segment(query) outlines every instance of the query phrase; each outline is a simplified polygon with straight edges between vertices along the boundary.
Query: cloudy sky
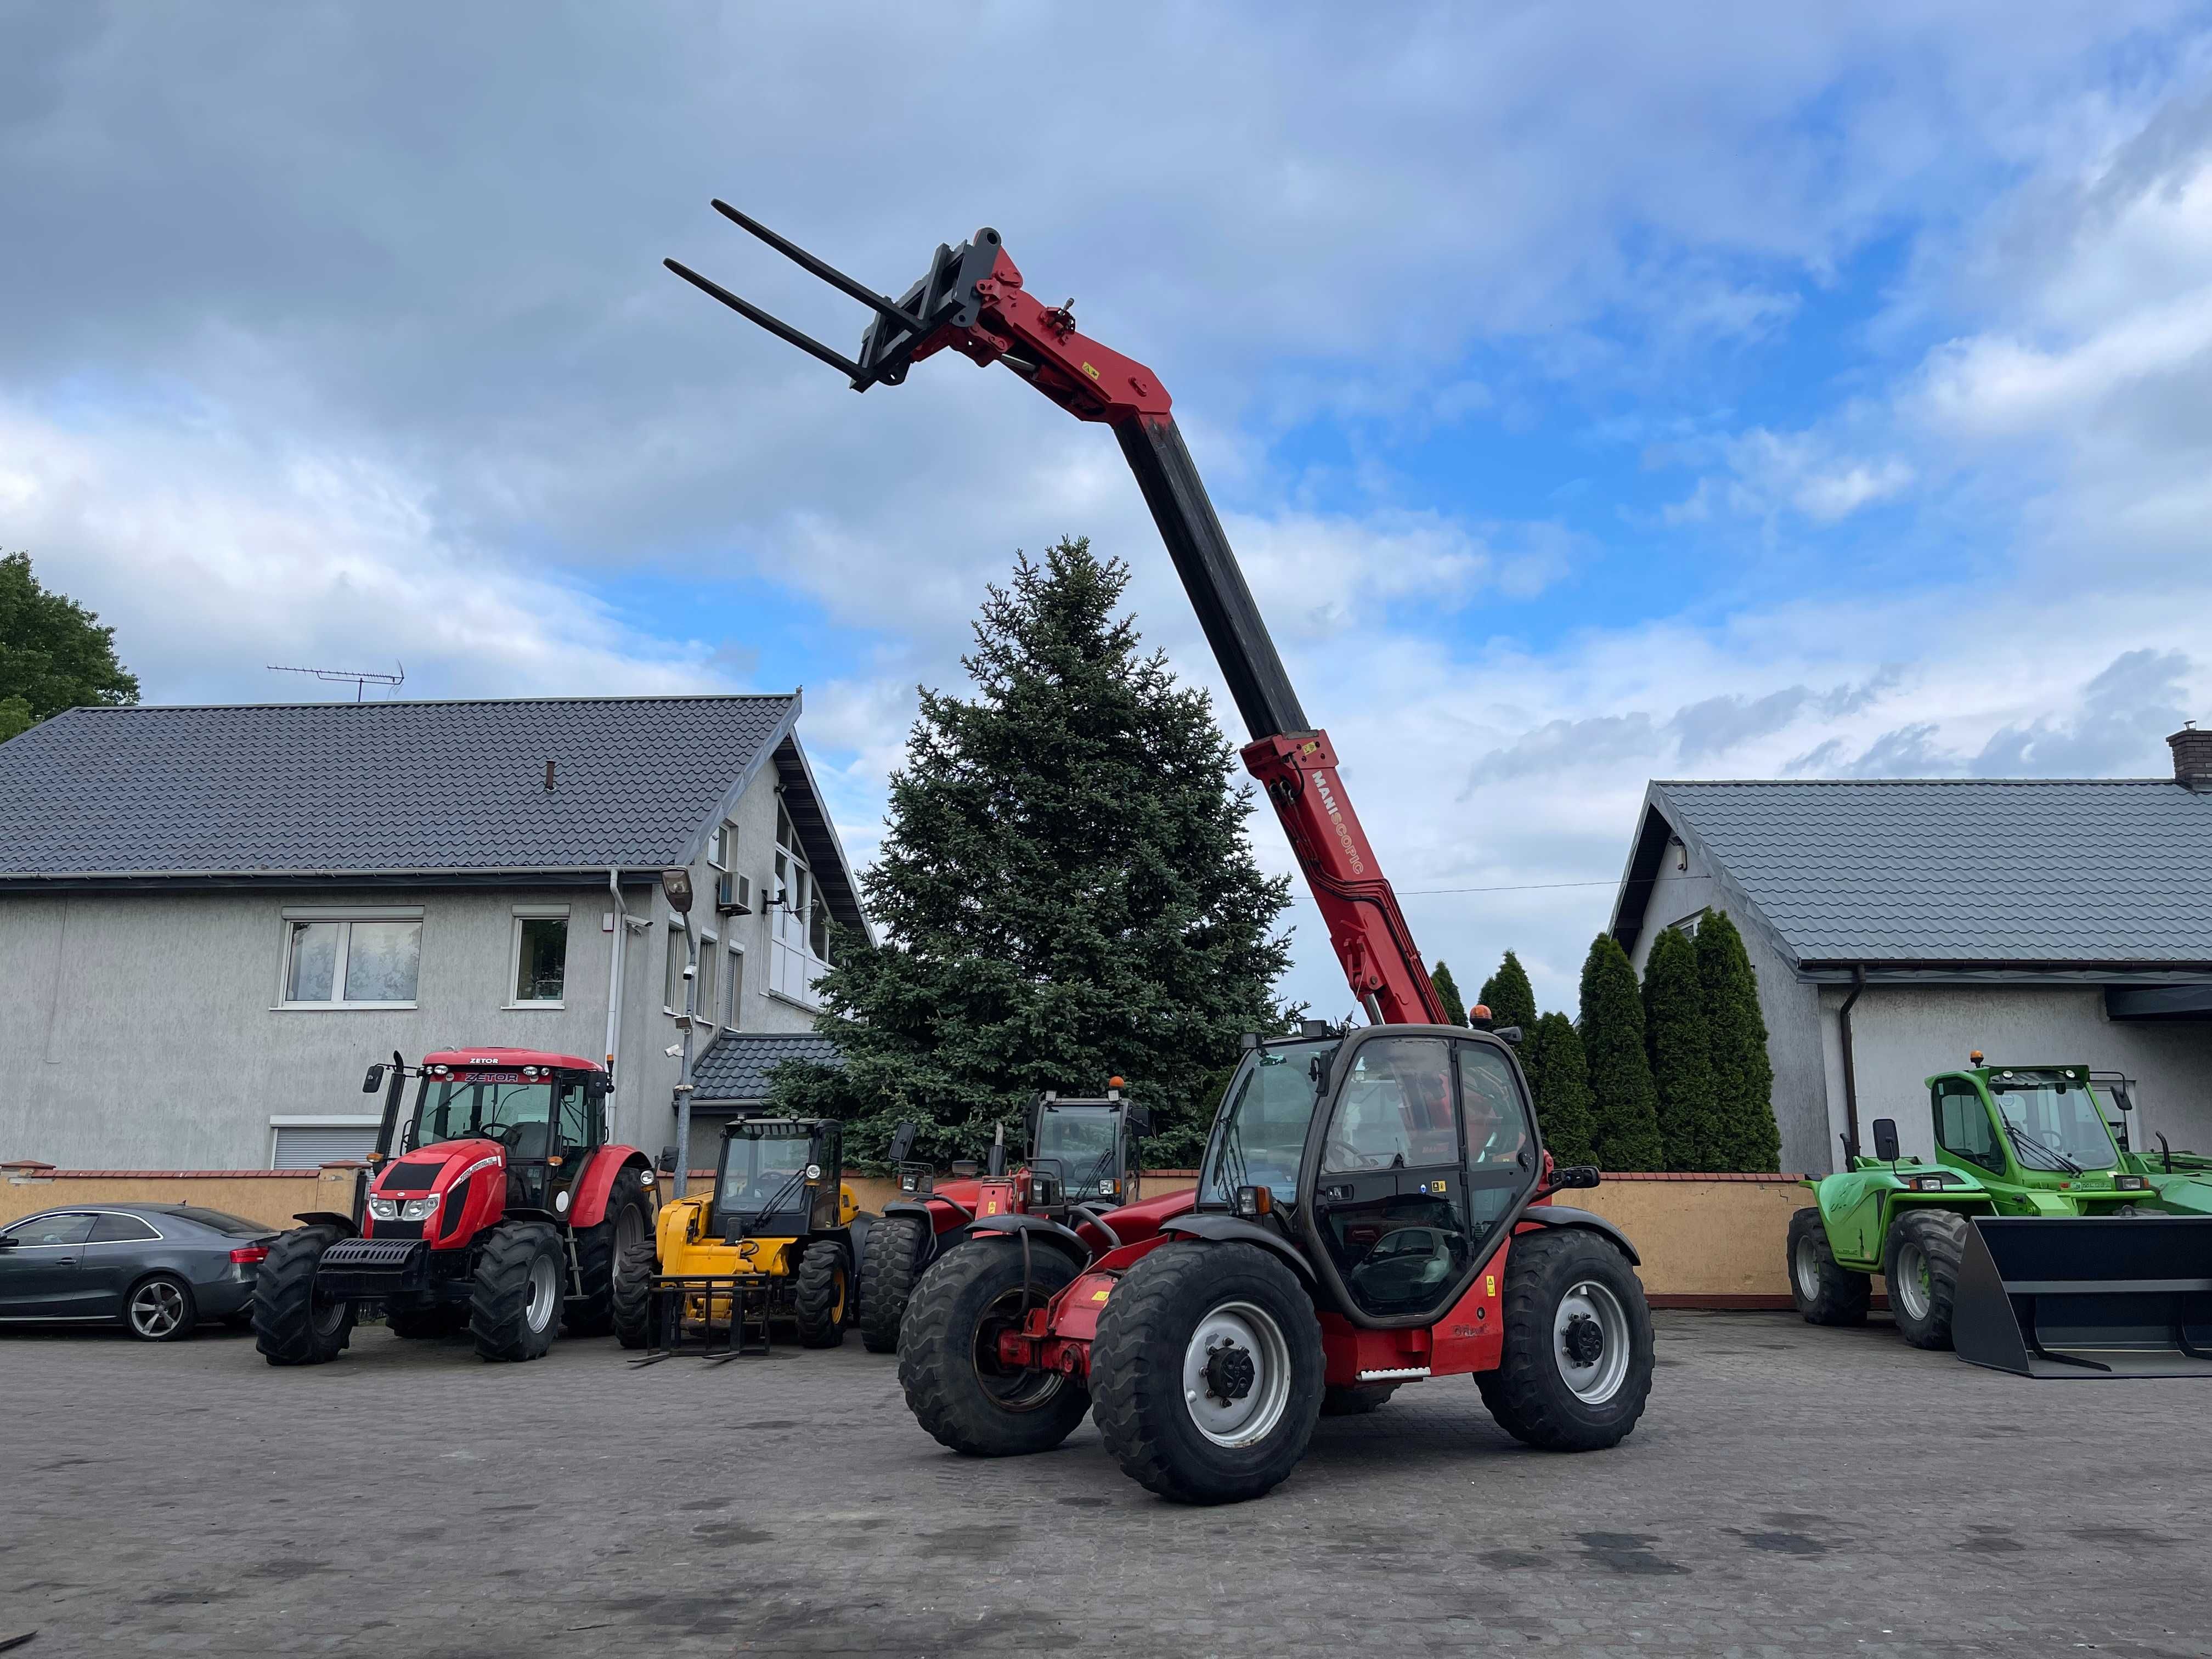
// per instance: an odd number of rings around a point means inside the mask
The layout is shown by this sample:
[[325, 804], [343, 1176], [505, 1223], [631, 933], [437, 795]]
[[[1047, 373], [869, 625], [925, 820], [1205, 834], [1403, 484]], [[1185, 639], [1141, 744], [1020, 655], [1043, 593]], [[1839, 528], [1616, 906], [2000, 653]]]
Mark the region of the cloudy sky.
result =
[[[805, 733], [852, 851], [866, 858], [920, 683], [949, 684], [984, 582], [1067, 532], [1129, 561], [1144, 628], [1195, 679], [1215, 676], [1110, 436], [1066, 419], [1006, 374], [945, 358], [865, 398], [662, 271], [672, 253], [842, 345], [863, 319], [708, 210], [720, 194], [885, 289], [902, 287], [938, 244], [995, 225], [1038, 294], [1075, 298], [1085, 329], [1159, 370], [1304, 698], [1347, 757], [1344, 774], [1425, 945], [1474, 979], [1510, 945], [1565, 1006], [1651, 777], [2159, 775], [2166, 733], [2212, 703], [2212, 11], [2150, 0], [1829, 5], [736, 7], [467, 4], [150, 6], [0, 0], [0, 538], [104, 617], [152, 701], [243, 701], [301, 695], [265, 664], [404, 665], [410, 696], [805, 688]], [[1303, 926], [1290, 991], [1334, 1013], [1348, 1002], [1317, 927]]]

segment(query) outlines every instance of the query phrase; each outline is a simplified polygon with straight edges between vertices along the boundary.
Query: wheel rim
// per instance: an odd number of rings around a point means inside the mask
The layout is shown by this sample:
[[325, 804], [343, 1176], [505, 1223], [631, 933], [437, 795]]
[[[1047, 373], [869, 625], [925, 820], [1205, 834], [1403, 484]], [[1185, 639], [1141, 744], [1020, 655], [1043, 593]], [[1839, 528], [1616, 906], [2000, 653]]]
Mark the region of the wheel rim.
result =
[[1021, 1287], [1005, 1291], [988, 1305], [978, 1322], [971, 1355], [976, 1376], [984, 1390], [1000, 1408], [1012, 1413], [1025, 1413], [1043, 1407], [1059, 1393], [1064, 1381], [1058, 1372], [1006, 1368], [997, 1357], [1000, 1334], [1019, 1328], [1027, 1300]]
[[1808, 1304], [1816, 1302], [1820, 1297], [1821, 1276], [1816, 1246], [1810, 1236], [1799, 1239], [1794, 1255], [1794, 1264], [1798, 1291], [1802, 1300]]
[[147, 1337], [167, 1336], [177, 1331], [184, 1318], [184, 1294], [174, 1284], [157, 1280], [140, 1286], [132, 1295], [129, 1310], [134, 1330]]
[[1913, 1321], [1922, 1320], [1928, 1316], [1932, 1303], [1926, 1254], [1920, 1245], [1914, 1243], [1901, 1243], [1897, 1251], [1895, 1279], [1889, 1287], [1901, 1310]]
[[343, 1299], [320, 1302], [311, 1306], [309, 1316], [313, 1328], [319, 1335], [327, 1337], [334, 1334], [342, 1324], [350, 1306], [350, 1303]]
[[847, 1299], [847, 1275], [841, 1267], [834, 1274], [834, 1293], [830, 1314], [832, 1324], [843, 1324], [845, 1317]]
[[530, 1297], [526, 1316], [529, 1327], [533, 1332], [545, 1329], [550, 1322], [558, 1300], [558, 1285], [554, 1260], [548, 1255], [538, 1255], [532, 1263], [529, 1279]]
[[1563, 1381], [1577, 1398], [1589, 1406], [1605, 1404], [1620, 1390], [1628, 1373], [1632, 1346], [1627, 1315], [1617, 1295], [1606, 1285], [1587, 1280], [1574, 1285], [1562, 1298], [1555, 1314], [1553, 1350]]
[[1289, 1346], [1278, 1323], [1266, 1310], [1243, 1301], [1220, 1304], [1200, 1321], [1187, 1345], [1182, 1366], [1183, 1400], [1194, 1426], [1213, 1443], [1227, 1448], [1247, 1446], [1265, 1438], [1280, 1425], [1287, 1409], [1292, 1376]]

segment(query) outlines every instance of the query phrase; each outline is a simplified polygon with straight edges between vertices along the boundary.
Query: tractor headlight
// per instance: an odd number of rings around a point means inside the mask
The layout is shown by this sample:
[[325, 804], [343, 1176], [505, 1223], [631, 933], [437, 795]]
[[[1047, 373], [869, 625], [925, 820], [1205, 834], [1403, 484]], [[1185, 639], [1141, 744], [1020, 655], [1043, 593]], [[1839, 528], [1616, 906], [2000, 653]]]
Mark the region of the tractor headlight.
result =
[[399, 1206], [398, 1218], [410, 1221], [424, 1220], [434, 1215], [438, 1208], [439, 1200], [434, 1196], [424, 1196], [405, 1200]]
[[371, 1194], [367, 1201], [368, 1211], [372, 1219], [386, 1221], [397, 1220], [399, 1216], [399, 1200]]
[[1099, 1182], [1097, 1187], [1098, 1194], [1103, 1196], [1109, 1196], [1114, 1194], [1117, 1188], [1117, 1183], [1110, 1179], [1105, 1179]]
[[2115, 1189], [2133, 1191], [2147, 1189], [2148, 1183], [2144, 1176], [2138, 1175], [2121, 1175], [2115, 1178]]

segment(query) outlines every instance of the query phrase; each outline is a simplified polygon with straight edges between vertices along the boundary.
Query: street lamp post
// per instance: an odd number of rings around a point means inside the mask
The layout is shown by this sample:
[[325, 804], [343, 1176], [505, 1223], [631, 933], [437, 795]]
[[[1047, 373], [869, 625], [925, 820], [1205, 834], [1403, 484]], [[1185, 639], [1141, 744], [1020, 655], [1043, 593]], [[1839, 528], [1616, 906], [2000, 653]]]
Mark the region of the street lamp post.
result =
[[685, 960], [684, 1012], [678, 1022], [681, 1033], [680, 1078], [675, 1087], [674, 1109], [677, 1116], [677, 1160], [672, 1179], [676, 1200], [688, 1197], [693, 1080], [693, 1043], [696, 1024], [698, 956], [697, 938], [688, 920], [694, 896], [690, 874], [687, 869], [675, 868], [661, 872], [661, 884], [672, 911], [684, 918]]

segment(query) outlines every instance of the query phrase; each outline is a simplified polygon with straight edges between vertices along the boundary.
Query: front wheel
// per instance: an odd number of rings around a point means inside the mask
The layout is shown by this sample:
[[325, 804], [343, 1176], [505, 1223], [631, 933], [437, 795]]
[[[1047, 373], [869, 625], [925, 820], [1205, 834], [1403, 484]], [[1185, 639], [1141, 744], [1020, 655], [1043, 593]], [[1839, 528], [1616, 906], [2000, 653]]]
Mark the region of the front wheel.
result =
[[1500, 1426], [1522, 1443], [1546, 1451], [1583, 1451], [1613, 1447], [1631, 1432], [1644, 1411], [1653, 1376], [1653, 1331], [1643, 1288], [1624, 1254], [1607, 1240], [1586, 1229], [1558, 1228], [1515, 1237], [1510, 1241], [1504, 1270], [1503, 1356], [1498, 1370], [1476, 1375], [1483, 1401]]
[[899, 1334], [899, 1378], [908, 1402], [920, 1425], [941, 1443], [964, 1455], [997, 1457], [1045, 1451], [1061, 1443], [1090, 1409], [1091, 1396], [1080, 1381], [1062, 1373], [1005, 1365], [1000, 1356], [999, 1337], [1019, 1328], [1027, 1310], [1042, 1305], [1075, 1278], [1077, 1267], [1065, 1253], [1050, 1246], [1032, 1249], [1024, 1281], [1024, 1253], [1018, 1241], [975, 1240], [942, 1256], [926, 1271], [913, 1296]]
[[1288, 1476], [1307, 1449], [1322, 1405], [1325, 1361], [1312, 1299], [1295, 1273], [1271, 1251], [1244, 1243], [1177, 1243], [1158, 1248], [1130, 1267], [1102, 1310], [1091, 1355], [1101, 1435], [1124, 1472], [1158, 1496], [1190, 1504], [1241, 1501], [1262, 1496]]
[[488, 1361], [528, 1361], [543, 1356], [550, 1347], [562, 1310], [562, 1255], [559, 1233], [544, 1222], [509, 1222], [495, 1227], [477, 1263], [471, 1285], [469, 1328], [478, 1356]]
[[846, 1330], [851, 1274], [845, 1247], [833, 1240], [823, 1239], [811, 1243], [802, 1255], [795, 1278], [793, 1297], [799, 1338], [802, 1347], [822, 1349], [842, 1346]]
[[325, 1249], [341, 1237], [340, 1229], [331, 1225], [308, 1225], [284, 1232], [271, 1243], [256, 1276], [252, 1318], [258, 1349], [270, 1365], [285, 1366], [328, 1363], [347, 1346], [355, 1321], [355, 1304], [349, 1299], [318, 1299], [315, 1281], [319, 1263]]
[[1891, 1309], [1899, 1334], [1911, 1345], [1923, 1349], [1948, 1350], [1953, 1347], [1951, 1328], [1957, 1281], [1968, 1221], [1964, 1214], [1946, 1209], [1909, 1209], [1892, 1225], [1885, 1250], [1885, 1278]]
[[891, 1216], [879, 1220], [867, 1231], [858, 1302], [858, 1322], [865, 1347], [870, 1352], [886, 1353], [897, 1352], [900, 1328], [915, 1284], [916, 1267], [926, 1236], [923, 1222], [911, 1216]]
[[649, 1283], [659, 1269], [653, 1240], [649, 1237], [629, 1245], [617, 1262], [612, 1294], [611, 1314], [613, 1327], [620, 1346], [636, 1351], [652, 1346], [655, 1334], [655, 1301]]

